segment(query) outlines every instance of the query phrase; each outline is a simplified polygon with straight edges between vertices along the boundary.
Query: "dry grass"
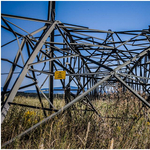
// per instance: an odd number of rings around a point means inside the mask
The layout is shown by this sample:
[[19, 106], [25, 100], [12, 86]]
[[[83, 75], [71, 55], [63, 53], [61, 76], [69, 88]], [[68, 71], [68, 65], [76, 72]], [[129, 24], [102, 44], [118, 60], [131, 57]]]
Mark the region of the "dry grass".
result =
[[[102, 116], [104, 121], [104, 123], [101, 122], [102, 119], [92, 111], [71, 111], [71, 117], [69, 120], [68, 117], [67, 112], [51, 120], [47, 123], [41, 126], [35, 130], [12, 143], [4, 148], [17, 149], [68, 149], [80, 149], [78, 148], [87, 149], [105, 149], [109, 148], [122, 149], [150, 149], [150, 110], [145, 107], [141, 109], [142, 103], [127, 91], [126, 93], [112, 94], [109, 96], [104, 96], [106, 100], [103, 102], [103, 96], [100, 100], [92, 101], [92, 102], [95, 107]], [[1, 142], [2, 144], [38, 122], [44, 118], [42, 110], [34, 110], [29, 108], [25, 108], [17, 106], [11, 106], [9, 110], [8, 114], [1, 127]], [[30, 104], [36, 106], [40, 106], [40, 104], [36, 98], [32, 98], [30, 97], [26, 98], [22, 96], [17, 96], [14, 102]], [[58, 108], [64, 105], [64, 101], [61, 99], [55, 99], [55, 106]], [[80, 103], [75, 104], [76, 108], [81, 109], [86, 108]], [[47, 101], [44, 101], [44, 107], [48, 106]], [[50, 111], [46, 113], [50, 115]]]

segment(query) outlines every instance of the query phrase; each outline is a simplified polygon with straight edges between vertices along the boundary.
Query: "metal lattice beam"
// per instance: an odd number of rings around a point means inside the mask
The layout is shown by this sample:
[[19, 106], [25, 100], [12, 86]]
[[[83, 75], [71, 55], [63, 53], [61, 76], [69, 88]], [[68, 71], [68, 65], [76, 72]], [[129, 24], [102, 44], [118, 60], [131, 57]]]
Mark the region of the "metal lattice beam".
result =
[[[8, 73], [2, 73], [2, 75], [7, 75], [1, 95], [2, 106], [1, 113], [2, 123], [5, 118], [9, 109], [10, 105], [18, 105], [25, 107], [35, 108], [37, 107], [21, 104], [13, 103], [13, 100], [19, 90], [24, 89], [31, 86], [35, 86], [39, 100], [42, 106], [36, 109], [42, 109], [46, 118], [32, 127], [28, 129], [16, 137], [2, 145], [3, 147], [16, 139], [28, 133], [40, 125], [45, 123], [49, 120], [65, 111], [77, 102], [85, 98], [93, 110], [98, 114], [96, 110], [89, 100], [88, 95], [92, 95], [95, 99], [97, 95], [101, 93], [109, 93], [109, 88], [113, 88], [119, 81], [124, 89], [128, 89], [141, 101], [148, 107], [150, 108], [149, 100], [150, 96], [150, 29], [125, 31], [113, 31], [109, 30], [107, 31], [95, 29], [90, 29], [87, 27], [60, 22], [55, 20], [55, 2], [49, 1], [48, 8], [47, 20], [4, 14], [2, 14], [2, 19], [5, 25], [2, 25], [2, 29], [13, 34], [15, 39], [2, 45], [2, 49], [10, 45], [15, 42], [17, 43], [19, 48], [13, 60], [9, 60], [7, 57], [0, 59], [6, 63], [12, 64]], [[60, 84], [62, 87], [61, 91], [73, 97], [64, 107], [58, 110], [55, 107], [53, 103], [54, 87], [55, 82], [54, 77], [54, 71], [62, 70], [66, 71], [66, 80], [60, 80]], [[21, 20], [26, 20], [31, 22], [37, 22], [42, 24], [43, 26], [30, 33], [12, 21], [10, 23], [9, 18]], [[42, 94], [49, 103], [49, 108], [44, 108], [40, 94]], [[42, 88], [48, 82], [48, 88], [49, 94], [47, 97]], [[30, 84], [22, 85], [23, 80], [30, 80]], [[51, 110], [56, 111], [47, 117], [46, 111], [50, 111]], [[147, 98], [140, 96], [139, 91], [146, 94]], [[77, 89], [72, 89], [71, 84], [75, 85]], [[17, 78], [13, 79], [13, 75], [18, 74]], [[41, 76], [41, 78], [38, 83], [38, 76]], [[19, 32], [21, 29], [25, 34]], [[93, 33], [97, 35], [93, 37]], [[17, 27], [19, 30], [15, 31]]]

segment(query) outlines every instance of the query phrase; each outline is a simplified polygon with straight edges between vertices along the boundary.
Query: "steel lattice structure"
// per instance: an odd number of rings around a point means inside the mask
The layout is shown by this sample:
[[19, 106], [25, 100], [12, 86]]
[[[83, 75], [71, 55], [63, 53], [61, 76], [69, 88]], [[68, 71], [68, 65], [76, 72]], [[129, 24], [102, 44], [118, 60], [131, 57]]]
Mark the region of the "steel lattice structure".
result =
[[[101, 93], [110, 91], [106, 87], [112, 87], [116, 84], [121, 83], [123, 90], [128, 89], [142, 101], [146, 106], [150, 108], [149, 100], [150, 98], [150, 29], [123, 31], [113, 31], [109, 30], [107, 31], [92, 29], [82, 26], [64, 23], [55, 20], [55, 2], [49, 2], [48, 16], [47, 20], [10, 15], [6, 14], [2, 14], [2, 19], [5, 24], [1, 27], [14, 35], [15, 39], [3, 45], [2, 44], [2, 49], [13, 42], [18, 42], [19, 48], [13, 61], [11, 61], [6, 58], [2, 58], [2, 61], [12, 64], [12, 66], [7, 77], [1, 94], [2, 102], [1, 117], [3, 122], [11, 104], [12, 105], [17, 105], [34, 108], [33, 106], [24, 105], [13, 103], [13, 100], [18, 90], [26, 88], [31, 86], [35, 86], [43, 112], [46, 118], [18, 136], [19, 137], [29, 132], [36, 127], [64, 111], [83, 98], [85, 98], [92, 108], [97, 112], [90, 102], [88, 95], [97, 95]], [[53, 104], [53, 87], [55, 83], [54, 76], [54, 72], [58, 70], [62, 70], [66, 71], [66, 80], [60, 80], [62, 89], [65, 93], [66, 97], [68, 103], [58, 111]], [[8, 21], [7, 18], [11, 18], [30, 21], [31, 22], [38, 22], [42, 24], [40, 28], [30, 33], [26, 31], [12, 22]], [[42, 88], [47, 81], [49, 82], [49, 96], [47, 97], [42, 90]], [[50, 108], [44, 108], [40, 94], [41, 93], [50, 104]], [[15, 81], [12, 81], [12, 77], [17, 69], [19, 70], [19, 74]], [[29, 80], [30, 84], [21, 86], [21, 82], [25, 79]], [[46, 111], [55, 110], [55, 113], [47, 117]], [[140, 96], [138, 90], [147, 94], [147, 98]], [[16, 27], [25, 32], [25, 35], [16, 31]], [[43, 81], [38, 84], [39, 72]], [[77, 88], [76, 90], [71, 88], [72, 82]], [[11, 81], [13, 85], [9, 91], [8, 89]], [[5, 143], [6, 146], [11, 141]], [[70, 97], [74, 98], [72, 101]], [[75, 93], [72, 93], [73, 89]]]

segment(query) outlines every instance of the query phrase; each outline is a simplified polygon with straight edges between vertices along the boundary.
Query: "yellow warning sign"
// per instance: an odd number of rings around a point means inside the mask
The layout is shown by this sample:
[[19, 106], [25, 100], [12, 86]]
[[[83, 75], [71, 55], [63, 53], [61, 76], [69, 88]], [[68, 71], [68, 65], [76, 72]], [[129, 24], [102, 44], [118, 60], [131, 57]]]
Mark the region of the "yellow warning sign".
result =
[[55, 71], [55, 79], [65, 79], [66, 77], [66, 71]]

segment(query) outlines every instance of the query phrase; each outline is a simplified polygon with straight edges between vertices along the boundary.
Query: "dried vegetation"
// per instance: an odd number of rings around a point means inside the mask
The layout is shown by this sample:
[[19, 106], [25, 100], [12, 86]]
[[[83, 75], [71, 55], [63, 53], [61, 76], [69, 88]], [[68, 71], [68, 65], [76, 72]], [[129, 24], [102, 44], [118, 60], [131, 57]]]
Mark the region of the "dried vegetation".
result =
[[[146, 107], [142, 107], [142, 103], [134, 96], [129, 92], [127, 91], [123, 93], [121, 90], [118, 94], [102, 95], [100, 99], [91, 102], [100, 114], [101, 114], [102, 118], [92, 111], [82, 111], [81, 109], [87, 108], [79, 102], [75, 104], [74, 108], [78, 108], [78, 110], [72, 110], [70, 119], [67, 111], [51, 120], [47, 123], [39, 127], [28, 134], [6, 146], [3, 148], [20, 149], [79, 149], [77, 148], [86, 149], [105, 149], [109, 148], [122, 149], [150, 149], [150, 110]], [[1, 126], [1, 142], [2, 144], [7, 141], [14, 137], [23, 131], [32, 126], [44, 118], [42, 110], [38, 110], [16, 106], [11, 106], [9, 110], [8, 114], [6, 118]], [[23, 96], [18, 96], [15, 98], [15, 102], [28, 104], [36, 106], [40, 106], [40, 104], [36, 98], [32, 98], [30, 97], [26, 98]], [[64, 99], [54, 99], [55, 106], [64, 106]], [[44, 101], [45, 108], [48, 105], [47, 101]], [[51, 112], [46, 112], [50, 115]]]

